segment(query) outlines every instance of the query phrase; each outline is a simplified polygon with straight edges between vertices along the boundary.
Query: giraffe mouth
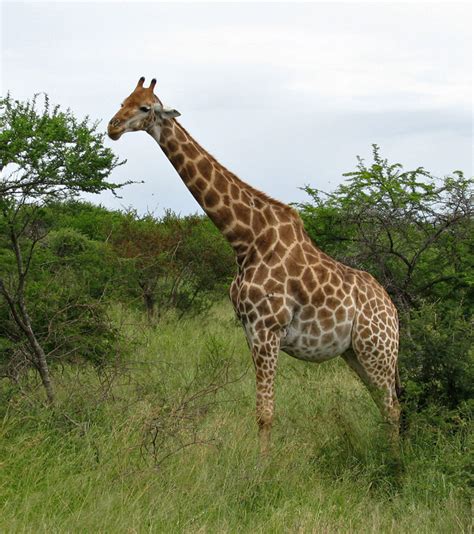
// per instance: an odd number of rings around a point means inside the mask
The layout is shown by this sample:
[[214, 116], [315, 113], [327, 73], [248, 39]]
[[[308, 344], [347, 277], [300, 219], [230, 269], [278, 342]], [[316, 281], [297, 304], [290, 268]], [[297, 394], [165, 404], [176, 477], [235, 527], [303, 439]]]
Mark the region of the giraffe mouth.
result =
[[123, 133], [122, 131], [114, 131], [109, 128], [107, 132], [108, 135], [110, 139], [115, 141], [119, 139]]
[[124, 132], [124, 130], [122, 122], [120, 119], [113, 117], [109, 122], [107, 129], [107, 133], [109, 137], [113, 140], [118, 140]]
[[110, 125], [109, 126], [107, 129], [107, 134], [110, 138], [113, 141], [117, 141], [118, 138], [119, 140], [123, 133], [123, 130], [121, 129], [117, 129]]

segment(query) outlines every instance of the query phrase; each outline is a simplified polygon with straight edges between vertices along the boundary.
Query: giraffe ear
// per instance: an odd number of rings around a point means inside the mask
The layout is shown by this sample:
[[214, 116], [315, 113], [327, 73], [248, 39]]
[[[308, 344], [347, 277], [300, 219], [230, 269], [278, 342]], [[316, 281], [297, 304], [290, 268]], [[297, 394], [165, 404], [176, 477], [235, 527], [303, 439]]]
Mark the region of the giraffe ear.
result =
[[164, 119], [169, 119], [177, 117], [181, 115], [176, 109], [171, 108], [163, 106], [159, 103], [155, 104], [155, 112], [159, 115]]
[[162, 117], [168, 119], [177, 117], [181, 116], [181, 113], [175, 109], [171, 108], [163, 107], [161, 113]]

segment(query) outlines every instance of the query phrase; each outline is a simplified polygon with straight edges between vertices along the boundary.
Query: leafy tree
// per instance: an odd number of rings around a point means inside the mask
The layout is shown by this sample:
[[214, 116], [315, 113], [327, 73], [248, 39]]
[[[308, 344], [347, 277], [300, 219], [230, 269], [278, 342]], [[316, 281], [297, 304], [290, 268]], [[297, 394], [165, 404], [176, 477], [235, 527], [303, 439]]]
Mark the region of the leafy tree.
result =
[[43, 217], [43, 222], [53, 229], [68, 228], [73, 229], [90, 239], [99, 242], [110, 242], [112, 236], [117, 233], [124, 222], [129, 217], [129, 213], [117, 210], [111, 210], [99, 205], [79, 199], [72, 198], [66, 201], [49, 203], [47, 210], [44, 210]]
[[[120, 337], [107, 314], [108, 306], [106, 300], [109, 287], [114, 287], [115, 274], [113, 270], [115, 259], [106, 243], [91, 240], [71, 228], [51, 229], [36, 249], [31, 262], [25, 294], [29, 314], [32, 319], [34, 331], [44, 351], [49, 365], [55, 362], [76, 362], [83, 359], [101, 367], [115, 350], [120, 342]], [[27, 341], [6, 306], [0, 306], [0, 334], [8, 345], [0, 353], [0, 372], [17, 383], [22, 375], [31, 365], [31, 353]], [[1, 250], [8, 254], [8, 248]]]
[[111, 239], [112, 245], [116, 253], [122, 261], [122, 265], [127, 275], [127, 280], [132, 282], [132, 287], [128, 284], [133, 296], [139, 287], [149, 321], [153, 322], [156, 317], [156, 290], [159, 279], [167, 275], [166, 266], [167, 260], [174, 250], [179, 242], [179, 236], [164, 231], [164, 227], [151, 215], [141, 217], [134, 211], [130, 210]]
[[41, 218], [42, 209], [49, 204], [77, 197], [81, 193], [99, 193], [106, 190], [114, 192], [125, 184], [117, 184], [106, 181], [112, 170], [123, 163], [107, 148], [103, 146], [104, 134], [97, 133], [97, 123], [90, 124], [88, 117], [79, 122], [69, 110], [61, 110], [59, 106], [51, 106], [46, 94], [40, 107], [38, 94], [26, 102], [14, 100], [9, 94], [0, 100], [0, 168], [2, 173], [0, 183], [0, 218], [1, 239], [9, 242], [9, 251], [2, 260], [0, 267], [0, 291], [7, 305], [11, 319], [23, 336], [32, 362], [39, 372], [49, 403], [54, 402], [54, 392], [47, 361], [47, 355], [39, 337], [26, 295], [32, 264], [38, 245], [47, 235], [47, 230]]
[[197, 313], [207, 310], [216, 298], [221, 299], [223, 294], [227, 294], [227, 288], [236, 270], [235, 256], [230, 246], [214, 225], [211, 220], [206, 217], [191, 216], [183, 221], [188, 228], [181, 245], [178, 249], [175, 257], [176, 269], [181, 274], [177, 278], [177, 285], [175, 305], [180, 312], [179, 318], [190, 312]]
[[212, 292], [231, 276], [234, 270], [234, 258], [229, 246], [208, 219], [194, 215], [180, 218], [169, 210], [162, 218], [158, 219], [149, 214], [140, 218], [136, 212], [130, 211], [111, 239], [115, 251], [122, 261], [128, 275], [124, 278], [135, 282], [130, 289], [132, 294], [139, 288], [149, 321], [153, 322], [162, 311], [173, 308], [179, 310], [181, 316], [185, 313], [202, 311], [210, 304]]

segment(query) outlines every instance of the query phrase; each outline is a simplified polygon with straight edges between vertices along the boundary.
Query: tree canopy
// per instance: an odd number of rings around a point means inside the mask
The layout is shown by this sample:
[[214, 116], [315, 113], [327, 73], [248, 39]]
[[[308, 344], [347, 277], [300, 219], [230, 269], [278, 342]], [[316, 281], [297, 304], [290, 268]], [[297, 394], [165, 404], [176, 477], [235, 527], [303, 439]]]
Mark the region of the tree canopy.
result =
[[[47, 95], [43, 95], [42, 108], [39, 104], [39, 95], [35, 95], [32, 100], [23, 102], [14, 99], [9, 95], [0, 99], [0, 239], [7, 241], [5, 253], [0, 257], [0, 290], [17, 331], [10, 334], [10, 338], [24, 339], [20, 352], [24, 354], [38, 370], [49, 402], [54, 401], [54, 392], [48, 368], [47, 354], [38, 332], [38, 314], [31, 316], [31, 305], [27, 297], [27, 288], [38, 243], [48, 234], [48, 228], [41, 219], [42, 210], [52, 203], [76, 197], [82, 193], [97, 193], [107, 190], [114, 192], [125, 184], [117, 184], [107, 181], [112, 170], [123, 163], [103, 143], [105, 135], [97, 132], [97, 123], [90, 124], [88, 117], [80, 121], [68, 110], [63, 110], [58, 106], [51, 106]], [[80, 306], [83, 293], [79, 291], [76, 306]], [[57, 311], [53, 308], [49, 311], [53, 317]], [[70, 311], [74, 306], [68, 304]], [[56, 302], [59, 307], [64, 303]]]
[[105, 190], [114, 192], [125, 184], [118, 184], [106, 181], [114, 168], [125, 163], [117, 158], [112, 151], [103, 144], [105, 134], [97, 132], [98, 122], [91, 123], [88, 117], [78, 120], [69, 109], [63, 110], [57, 105], [52, 107], [47, 95], [43, 95], [42, 108], [39, 103], [40, 95], [35, 95], [31, 100], [25, 101], [14, 100], [9, 93], [6, 97], [0, 98], [0, 168], [2, 173], [0, 183], [0, 196], [3, 200], [15, 198], [25, 201], [43, 201], [65, 199], [84, 193], [99, 193]]

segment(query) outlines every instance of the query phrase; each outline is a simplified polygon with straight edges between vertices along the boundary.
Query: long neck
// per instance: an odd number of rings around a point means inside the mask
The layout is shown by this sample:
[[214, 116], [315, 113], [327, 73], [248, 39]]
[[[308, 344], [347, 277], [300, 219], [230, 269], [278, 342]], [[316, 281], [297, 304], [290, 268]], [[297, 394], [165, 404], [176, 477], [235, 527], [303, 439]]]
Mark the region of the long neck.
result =
[[148, 133], [156, 140], [194, 197], [214, 223], [227, 239], [236, 252], [239, 264], [258, 244], [258, 240], [272, 240], [271, 233], [280, 222], [284, 222], [294, 218], [295, 214], [290, 207], [266, 196], [242, 181], [218, 162], [193, 139], [190, 135], [175, 119], [165, 121], [161, 130], [152, 130]]

